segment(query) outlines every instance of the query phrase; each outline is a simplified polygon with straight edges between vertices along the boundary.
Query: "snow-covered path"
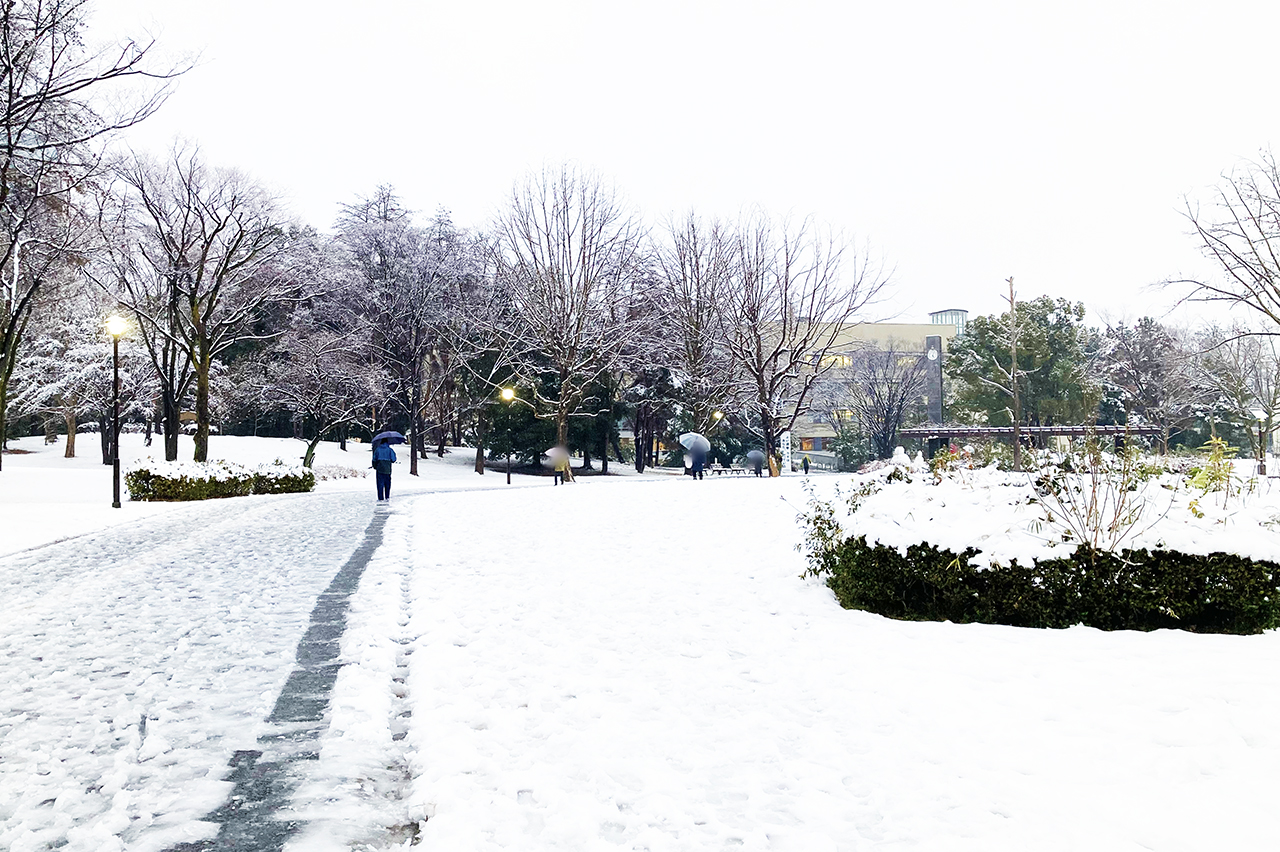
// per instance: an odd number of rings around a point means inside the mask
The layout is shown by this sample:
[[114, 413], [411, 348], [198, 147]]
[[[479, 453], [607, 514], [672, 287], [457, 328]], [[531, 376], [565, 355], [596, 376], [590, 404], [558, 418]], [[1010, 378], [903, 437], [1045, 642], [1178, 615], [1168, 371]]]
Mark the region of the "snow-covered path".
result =
[[0, 560], [0, 600], [4, 601], [0, 651], [0, 848], [14, 851], [53, 848], [94, 852], [123, 848], [145, 852], [205, 836], [210, 824], [196, 822], [223, 803], [232, 785], [225, 779], [228, 760], [236, 750], [252, 749], [294, 664], [294, 654], [318, 595], [359, 544], [374, 510], [369, 493], [251, 497], [178, 506], [165, 514]]

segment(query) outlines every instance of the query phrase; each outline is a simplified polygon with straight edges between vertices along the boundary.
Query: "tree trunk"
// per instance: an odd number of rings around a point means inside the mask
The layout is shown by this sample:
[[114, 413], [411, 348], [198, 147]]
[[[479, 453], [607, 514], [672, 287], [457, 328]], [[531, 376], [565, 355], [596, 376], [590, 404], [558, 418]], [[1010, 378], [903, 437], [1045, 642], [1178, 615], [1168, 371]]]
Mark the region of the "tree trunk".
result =
[[418, 464], [420, 433], [420, 419], [419, 415], [420, 385], [415, 375], [410, 393], [410, 434], [409, 438], [410, 468], [410, 475], [418, 476]]
[[482, 411], [477, 416], [477, 442], [474, 471], [482, 476], [485, 472], [485, 448], [487, 433], [487, 422]]
[[315, 435], [308, 444], [302, 462], [303, 466], [307, 468], [313, 467], [315, 454], [322, 437], [323, 431], [318, 429]]
[[343, 424], [340, 429], [338, 437], [339, 445], [339, 449], [345, 453], [347, 450], [348, 424]]
[[77, 423], [75, 410], [71, 408], [65, 408], [63, 413], [67, 429], [67, 437], [64, 458], [75, 458], [76, 448], [75, 444]]
[[113, 452], [111, 423], [111, 419], [100, 415], [98, 419], [100, 442], [102, 453], [102, 463], [109, 466], [113, 464]]
[[205, 463], [208, 459], [208, 446], [210, 427], [209, 403], [211, 359], [207, 353], [203, 351], [198, 353], [196, 369], [196, 407], [197, 427], [195, 437], [194, 461]]
[[612, 425], [612, 398], [606, 412], [597, 416], [597, 433], [599, 437], [599, 447], [601, 462], [601, 475], [607, 475], [609, 462], [608, 453], [609, 447], [608, 443], [610, 434], [613, 430]]
[[181, 429], [180, 420], [180, 402], [174, 397], [172, 390], [166, 389], [163, 394], [163, 420], [165, 451], [165, 461], [176, 461], [178, 456], [178, 438]]
[[177, 399], [174, 398], [173, 389], [167, 387], [160, 390], [160, 425], [164, 432], [164, 462], [178, 462], [178, 432], [183, 431], [179, 416], [182, 412]]
[[5, 339], [5, 348], [0, 354], [0, 470], [3, 470], [3, 451], [7, 444], [7, 413], [8, 387], [14, 364], [17, 345], [17, 337], [21, 335], [21, 329], [10, 339]]
[[641, 412], [637, 411], [634, 421], [633, 440], [635, 455], [634, 465], [637, 473], [643, 473], [647, 462], [648, 451], [645, 439], [647, 433], [644, 426], [644, 418]]
[[560, 404], [557, 409], [556, 426], [556, 445], [567, 448], [567, 435], [568, 411], [566, 405]]
[[1018, 379], [1017, 348], [1018, 329], [1017, 324], [1016, 302], [1012, 276], [1008, 280], [1010, 288], [1010, 337], [1011, 359], [1010, 382], [1013, 404], [1013, 464], [1015, 472], [1022, 471], [1021, 456], [1020, 429], [1021, 414]]
[[761, 404], [760, 411], [764, 443], [764, 450], [766, 457], [769, 461], [769, 468], [771, 477], [780, 475], [779, 464], [775, 458], [776, 450], [776, 436], [774, 432], [772, 418], [767, 407]]

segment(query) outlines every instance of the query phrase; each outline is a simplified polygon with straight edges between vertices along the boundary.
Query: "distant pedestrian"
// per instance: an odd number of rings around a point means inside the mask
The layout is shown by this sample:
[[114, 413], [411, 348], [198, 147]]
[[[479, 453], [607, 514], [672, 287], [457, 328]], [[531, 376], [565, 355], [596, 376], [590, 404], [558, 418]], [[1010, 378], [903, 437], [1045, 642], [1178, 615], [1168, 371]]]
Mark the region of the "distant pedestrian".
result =
[[375, 470], [377, 494], [378, 501], [389, 500], [391, 486], [392, 466], [396, 460], [396, 454], [387, 441], [379, 441], [374, 443], [372, 453], [372, 466]]
[[562, 451], [555, 454], [554, 465], [554, 485], [562, 484], [565, 480], [566, 473], [569, 467], [569, 460], [567, 452]]
[[802, 460], [802, 464], [803, 472], [806, 476], [809, 472], [810, 464], [810, 460], [806, 453]]
[[704, 471], [706, 463], [706, 453], [695, 449], [692, 453], [693, 456], [691, 468], [691, 472], [695, 479], [700, 480], [704, 479]]
[[753, 471], [755, 476], [762, 477], [763, 461], [763, 455], [753, 457]]

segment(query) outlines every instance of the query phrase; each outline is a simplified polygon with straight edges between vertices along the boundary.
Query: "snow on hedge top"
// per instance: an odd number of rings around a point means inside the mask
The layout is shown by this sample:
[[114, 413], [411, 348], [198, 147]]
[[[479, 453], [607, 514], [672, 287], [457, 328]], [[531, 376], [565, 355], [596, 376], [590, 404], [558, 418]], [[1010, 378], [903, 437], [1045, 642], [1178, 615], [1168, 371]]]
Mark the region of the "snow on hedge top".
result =
[[[837, 500], [845, 532], [904, 551], [912, 544], [926, 543], [958, 553], [972, 547], [981, 551], [970, 563], [979, 567], [1006, 564], [1015, 559], [1024, 567], [1036, 559], [1067, 557], [1078, 545], [1079, 537], [1065, 538], [1069, 530], [1061, 519], [1046, 517], [1058, 508], [1032, 487], [1032, 474], [999, 471], [996, 467], [950, 470], [937, 478], [919, 456], [912, 462], [899, 450], [890, 465], [854, 477], [854, 489], [869, 486], [880, 490], [859, 499], [857, 511], [851, 517]], [[1136, 503], [1142, 511], [1119, 545], [1122, 549], [1161, 548], [1199, 555], [1225, 551], [1252, 558], [1280, 562], [1280, 484], [1268, 478], [1249, 480], [1250, 462], [1236, 462], [1233, 493], [1226, 497], [1222, 491], [1206, 493], [1188, 484], [1185, 474], [1164, 472], [1137, 483]], [[1087, 475], [1077, 482], [1088, 487]]]
[[271, 463], [243, 464], [221, 460], [201, 462], [160, 461], [149, 459], [142, 459], [128, 466], [127, 472], [146, 471], [153, 475], [170, 479], [185, 478], [219, 481], [226, 481], [259, 475], [282, 476], [304, 476], [309, 470], [300, 464], [288, 464], [278, 459]]

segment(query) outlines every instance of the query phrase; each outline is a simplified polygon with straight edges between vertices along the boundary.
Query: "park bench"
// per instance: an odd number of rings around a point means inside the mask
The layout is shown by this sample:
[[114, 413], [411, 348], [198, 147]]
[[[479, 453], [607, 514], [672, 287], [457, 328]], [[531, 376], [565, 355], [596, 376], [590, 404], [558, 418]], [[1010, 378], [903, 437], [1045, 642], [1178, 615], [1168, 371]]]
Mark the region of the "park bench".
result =
[[710, 472], [716, 475], [726, 474], [735, 475], [744, 475], [752, 471], [747, 468], [736, 466], [730, 466], [714, 465], [709, 468]]

